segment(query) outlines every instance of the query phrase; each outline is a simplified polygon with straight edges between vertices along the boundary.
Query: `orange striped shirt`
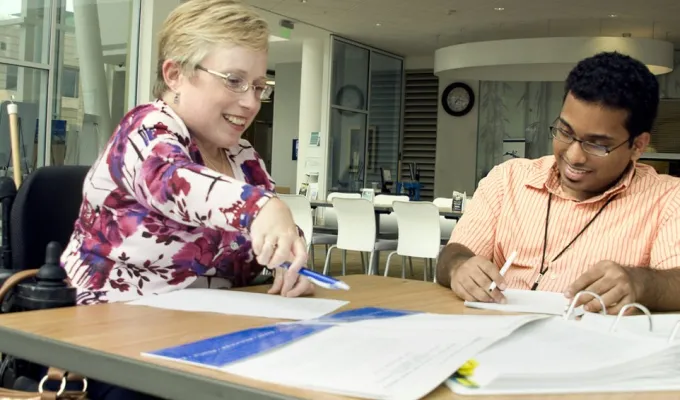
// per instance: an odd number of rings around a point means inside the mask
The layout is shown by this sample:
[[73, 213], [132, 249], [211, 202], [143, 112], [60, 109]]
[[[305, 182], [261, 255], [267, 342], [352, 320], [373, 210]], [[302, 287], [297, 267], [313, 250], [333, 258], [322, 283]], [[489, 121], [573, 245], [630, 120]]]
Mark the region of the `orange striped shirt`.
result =
[[[472, 201], [452, 233], [450, 241], [465, 245], [478, 255], [489, 259], [500, 267], [513, 250], [519, 253], [505, 276], [508, 288], [530, 289], [539, 274], [543, 252], [545, 225], [549, 194], [553, 194], [550, 209], [545, 260], [548, 268], [537, 289], [564, 292], [570, 284], [597, 262], [607, 260], [627, 266], [641, 266], [662, 269], [680, 267], [680, 179], [665, 175], [659, 175], [651, 166], [637, 163], [619, 183], [601, 195], [579, 202], [570, 198], [562, 192], [554, 156], [547, 156], [536, 160], [513, 159], [495, 167], [479, 184]], [[609, 198], [616, 194], [615, 198], [573, 244], [554, 263], [552, 259], [560, 253], [594, 216]]]

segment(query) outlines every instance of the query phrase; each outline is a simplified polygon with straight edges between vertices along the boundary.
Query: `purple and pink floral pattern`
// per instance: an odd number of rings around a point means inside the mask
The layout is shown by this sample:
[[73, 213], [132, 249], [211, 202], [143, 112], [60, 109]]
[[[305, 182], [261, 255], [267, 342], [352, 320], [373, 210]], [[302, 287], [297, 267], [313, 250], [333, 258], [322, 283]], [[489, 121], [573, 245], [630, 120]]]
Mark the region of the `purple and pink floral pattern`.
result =
[[260, 209], [273, 194], [274, 184], [257, 152], [245, 139], [227, 151], [236, 180], [204, 167], [202, 158], [183, 122], [164, 102], [157, 101], [136, 107], [125, 116], [106, 147], [87, 175], [83, 190], [83, 203], [70, 241], [60, 259], [72, 283], [78, 290], [78, 304], [128, 301], [149, 294], [159, 294], [187, 287], [200, 276], [227, 278], [234, 287], [248, 285], [263, 269], [254, 259], [247, 230]]

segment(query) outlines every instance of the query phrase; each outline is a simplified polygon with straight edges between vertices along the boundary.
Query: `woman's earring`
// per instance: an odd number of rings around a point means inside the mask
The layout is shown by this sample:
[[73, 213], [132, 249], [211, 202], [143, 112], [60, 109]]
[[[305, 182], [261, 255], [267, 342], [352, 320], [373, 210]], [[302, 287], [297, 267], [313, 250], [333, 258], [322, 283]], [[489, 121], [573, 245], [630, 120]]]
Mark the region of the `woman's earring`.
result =
[[180, 94], [179, 92], [175, 92], [175, 95], [173, 100], [174, 104], [179, 104], [180, 100]]

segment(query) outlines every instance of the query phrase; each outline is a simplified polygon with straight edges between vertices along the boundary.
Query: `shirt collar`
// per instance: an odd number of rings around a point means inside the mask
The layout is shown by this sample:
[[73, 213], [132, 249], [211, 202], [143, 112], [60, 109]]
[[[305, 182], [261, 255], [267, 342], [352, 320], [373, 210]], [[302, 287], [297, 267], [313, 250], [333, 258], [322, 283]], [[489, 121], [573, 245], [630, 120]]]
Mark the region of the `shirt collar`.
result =
[[[560, 197], [573, 200], [562, 191], [560, 183], [559, 174], [554, 156], [540, 159], [534, 164], [534, 169], [524, 182], [526, 186], [541, 190], [546, 191]], [[580, 203], [592, 203], [597, 202], [624, 191], [630, 186], [635, 174], [636, 164], [634, 161], [626, 171], [621, 179], [613, 186], [603, 193], [599, 195], [583, 201]]]

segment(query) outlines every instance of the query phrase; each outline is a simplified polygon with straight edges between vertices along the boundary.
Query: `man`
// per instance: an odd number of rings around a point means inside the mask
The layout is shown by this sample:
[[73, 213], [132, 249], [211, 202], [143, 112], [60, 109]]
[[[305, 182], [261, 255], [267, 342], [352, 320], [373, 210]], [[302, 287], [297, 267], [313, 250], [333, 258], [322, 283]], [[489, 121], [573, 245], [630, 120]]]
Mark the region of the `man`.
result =
[[[680, 179], [658, 174], [651, 167], [637, 162], [650, 140], [650, 132], [658, 110], [659, 90], [657, 80], [641, 62], [617, 53], [601, 53], [580, 62], [570, 73], [566, 82], [566, 94], [561, 112], [550, 129], [553, 139], [553, 155], [534, 160], [514, 159], [497, 166], [480, 182], [470, 206], [454, 230], [448, 244], [441, 253], [437, 267], [437, 282], [452, 289], [458, 297], [466, 300], [504, 302], [502, 291], [506, 288], [563, 292], [571, 300], [579, 291], [588, 290], [601, 296], [609, 313], [616, 314], [626, 304], [638, 302], [654, 310], [680, 310]], [[580, 295], [578, 304], [593, 312], [601, 310], [600, 301], [588, 295]], [[514, 250], [518, 253], [511, 267], [503, 277], [498, 269]], [[497, 288], [489, 292], [491, 282], [496, 282]]]

